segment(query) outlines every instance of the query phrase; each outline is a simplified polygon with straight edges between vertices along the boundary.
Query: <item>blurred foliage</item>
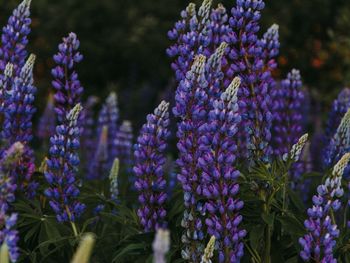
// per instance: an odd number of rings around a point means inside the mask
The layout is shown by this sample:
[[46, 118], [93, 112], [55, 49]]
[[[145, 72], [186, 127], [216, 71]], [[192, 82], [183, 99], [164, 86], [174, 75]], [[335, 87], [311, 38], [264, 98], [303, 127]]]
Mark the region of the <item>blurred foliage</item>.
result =
[[[87, 91], [85, 95], [94, 94], [105, 96], [111, 88], [116, 86], [121, 99], [120, 104], [123, 118], [132, 120], [137, 128], [142, 122], [146, 114], [151, 111], [158, 100], [175, 89], [170, 81], [172, 76], [170, 61], [164, 53], [170, 42], [167, 38], [167, 32], [179, 18], [180, 11], [190, 2], [185, 0], [61, 0], [57, 1], [41, 0], [33, 0], [32, 7], [33, 24], [29, 50], [38, 55], [38, 63], [36, 67], [36, 82], [39, 88], [38, 108], [42, 110], [50, 84], [50, 70], [53, 63], [51, 58], [63, 36], [72, 31], [77, 33], [81, 41], [81, 48], [85, 58], [79, 69], [80, 77]], [[287, 1], [275, 0], [268, 0], [263, 15], [262, 31], [266, 30], [272, 23], [280, 24], [281, 54], [279, 58], [280, 69], [275, 76], [282, 77], [293, 67], [300, 68], [306, 85], [312, 88], [312, 96], [322, 103], [322, 107], [328, 106], [339, 90], [350, 81], [350, 27], [350, 2], [346, 0], [291, 0]], [[19, 0], [0, 0], [1, 25], [4, 25], [12, 9], [18, 4]], [[233, 6], [235, 0], [223, 0], [224, 5], [229, 9]], [[199, 5], [201, 1], [194, 1]]]

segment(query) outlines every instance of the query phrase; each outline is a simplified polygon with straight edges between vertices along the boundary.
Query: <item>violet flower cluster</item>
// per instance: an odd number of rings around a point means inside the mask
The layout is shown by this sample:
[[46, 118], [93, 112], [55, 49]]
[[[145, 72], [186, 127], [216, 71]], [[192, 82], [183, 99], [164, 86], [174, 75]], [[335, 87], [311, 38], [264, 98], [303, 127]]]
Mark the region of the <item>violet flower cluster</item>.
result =
[[97, 144], [95, 152], [94, 150], [94, 155], [90, 163], [88, 163], [89, 167], [88, 168], [88, 173], [87, 178], [90, 179], [103, 179], [103, 177], [105, 173], [108, 169], [107, 165], [108, 159], [108, 126], [104, 125], [102, 129]]
[[126, 121], [123, 121], [116, 134], [114, 141], [115, 149], [116, 147], [117, 156], [116, 156], [119, 160], [121, 164], [122, 165], [127, 169], [125, 170], [130, 170], [130, 169], [132, 165], [132, 147], [133, 145], [132, 140], [133, 142], [132, 126], [130, 121], [124, 120]]
[[46, 189], [45, 194], [48, 197], [50, 206], [55, 211], [58, 222], [73, 222], [77, 220], [85, 209], [85, 205], [80, 202], [78, 198], [80, 192], [77, 184], [76, 173], [78, 168], [79, 162], [78, 152], [79, 148], [80, 127], [77, 125], [79, 116], [82, 109], [79, 103], [67, 114], [63, 124], [57, 126], [55, 135], [50, 138], [50, 143], [49, 158], [47, 162], [48, 169], [45, 173], [45, 177], [50, 187]]
[[331, 175], [326, 180], [324, 184], [317, 187], [317, 195], [313, 195], [313, 207], [308, 209], [307, 213], [309, 217], [304, 223], [305, 226], [308, 232], [305, 236], [299, 239], [299, 242], [302, 247], [302, 251], [300, 253], [301, 258], [305, 261], [324, 262], [336, 263], [337, 261], [333, 255], [333, 251], [336, 245], [336, 239], [339, 235], [339, 230], [337, 227], [336, 223], [332, 218], [332, 213], [337, 211], [341, 207], [341, 203], [340, 199], [344, 193], [341, 183], [343, 173], [350, 159], [350, 153], [346, 153], [334, 167]]
[[239, 104], [242, 120], [241, 125], [243, 132], [239, 134], [240, 140], [239, 145], [241, 153], [246, 155], [250, 161], [259, 160], [266, 162], [269, 158], [271, 153], [271, 148], [269, 145], [271, 138], [272, 113], [270, 108], [271, 100], [269, 93], [269, 86], [271, 78], [271, 70], [264, 64], [265, 54], [262, 49], [257, 34], [260, 28], [258, 24], [261, 16], [260, 12], [266, 6], [262, 0], [251, 1], [249, 0], [237, 0], [237, 5], [232, 9], [229, 24], [232, 30], [229, 33], [227, 40], [230, 49], [228, 55], [228, 65], [224, 71], [226, 79], [225, 85], [228, 85], [230, 80], [235, 76], [240, 77], [242, 82], [241, 87], [238, 92]]
[[24, 66], [27, 55], [26, 47], [28, 43], [28, 36], [31, 30], [30, 29], [31, 20], [29, 16], [30, 16], [30, 8], [31, 0], [23, 0], [23, 2], [15, 9], [10, 17], [6, 26], [2, 30], [0, 53], [0, 72], [4, 71], [7, 64], [10, 63], [14, 66], [14, 77], [18, 75], [22, 67]]
[[344, 116], [341, 121], [338, 127], [336, 132], [331, 139], [328, 146], [326, 147], [324, 157], [324, 168], [328, 168], [335, 164], [345, 153], [350, 152], [350, 108], [349, 108]]
[[273, 97], [274, 101], [273, 109], [274, 113], [274, 129], [273, 134], [274, 154], [277, 156], [281, 156], [288, 152], [290, 148], [294, 145], [303, 133], [302, 116], [302, 107], [304, 96], [302, 89], [302, 83], [300, 73], [298, 70], [294, 69], [288, 74], [287, 78], [282, 81], [279, 88], [274, 89]]
[[53, 135], [55, 131], [56, 123], [56, 119], [54, 103], [54, 96], [51, 94], [49, 94], [45, 108], [43, 113], [41, 117], [40, 116], [39, 124], [38, 124], [36, 136], [42, 140], [45, 141]]
[[100, 134], [103, 127], [106, 126], [108, 127], [108, 140], [107, 144], [108, 148], [108, 157], [107, 166], [106, 174], [112, 165], [114, 160], [117, 156], [117, 150], [114, 141], [118, 130], [119, 112], [118, 106], [117, 97], [116, 93], [111, 92], [107, 98], [101, 109], [99, 113], [98, 120], [97, 136], [100, 137]]
[[169, 115], [168, 111], [169, 103], [162, 101], [159, 106], [155, 109], [154, 113], [147, 116], [147, 123], [143, 125], [138, 138], [134, 153], [135, 161], [134, 171], [136, 176], [135, 186], [139, 194], [138, 200], [139, 200], [141, 206], [137, 211], [141, 224], [146, 232], [155, 230], [163, 225], [166, 214], [164, 207], [167, 196], [165, 191], [166, 189], [166, 182], [163, 169], [166, 159], [164, 152], [167, 145], [166, 141], [170, 134], [168, 129], [169, 121]]
[[173, 109], [174, 115], [179, 118], [177, 134], [178, 140], [177, 147], [179, 151], [179, 156], [177, 162], [179, 168], [178, 179], [182, 186], [184, 194], [184, 200], [185, 210], [183, 219], [181, 224], [185, 229], [182, 239], [185, 246], [182, 252], [182, 257], [187, 260], [199, 261], [204, 248], [201, 242], [204, 238], [202, 217], [204, 213], [204, 205], [201, 200], [202, 190], [200, 179], [201, 179], [201, 172], [198, 160], [201, 155], [200, 147], [200, 128], [205, 122], [207, 115], [204, 109], [207, 106], [208, 98], [206, 91], [208, 84], [205, 77], [205, 72], [206, 58], [202, 55], [195, 57], [191, 70], [186, 74], [186, 78], [181, 81], [176, 91], [175, 99], [177, 103]]
[[219, 262], [239, 262], [243, 254], [243, 244], [242, 240], [246, 234], [245, 230], [240, 229], [240, 224], [242, 221], [242, 216], [238, 213], [243, 206], [243, 202], [237, 198], [239, 187], [237, 180], [240, 172], [234, 168], [237, 151], [237, 145], [235, 139], [241, 119], [241, 117], [238, 111], [237, 94], [240, 83], [240, 78], [235, 78], [225, 92], [221, 93], [221, 98], [213, 101], [213, 109], [209, 112], [208, 121], [199, 129], [204, 132], [200, 139], [201, 147], [205, 149], [203, 154], [198, 160], [203, 172], [201, 176], [203, 187], [203, 194], [206, 199], [205, 209], [207, 214], [205, 222], [208, 228], [208, 233], [216, 237], [219, 256]]
[[67, 115], [74, 106], [81, 102], [81, 97], [83, 89], [78, 78], [78, 75], [74, 68], [76, 64], [82, 61], [83, 57], [78, 51], [80, 44], [75, 33], [70, 33], [67, 37], [63, 38], [63, 42], [58, 46], [58, 53], [53, 57], [56, 64], [55, 68], [51, 71], [53, 78], [52, 84], [56, 92], [54, 96], [55, 100], [55, 109], [59, 123], [63, 123]]
[[350, 88], [344, 88], [339, 94], [336, 100], [333, 102], [331, 110], [328, 116], [325, 133], [325, 141], [326, 145], [328, 144], [333, 136], [336, 132], [337, 128], [340, 124], [341, 120], [350, 107]]
[[34, 160], [34, 154], [32, 150], [29, 146], [33, 138], [32, 129], [32, 118], [36, 110], [34, 107], [34, 98], [36, 91], [36, 89], [33, 84], [33, 68], [35, 60], [35, 55], [30, 55], [27, 61], [21, 70], [18, 76], [13, 79], [10, 89], [4, 90], [5, 94], [5, 100], [2, 107], [4, 115], [2, 133], [2, 137], [6, 143], [6, 147], [8, 147], [16, 142], [20, 142], [25, 146], [25, 150], [18, 162], [15, 168], [12, 172], [16, 179], [19, 189], [24, 191], [28, 198], [33, 198], [38, 185], [32, 178], [35, 169]]

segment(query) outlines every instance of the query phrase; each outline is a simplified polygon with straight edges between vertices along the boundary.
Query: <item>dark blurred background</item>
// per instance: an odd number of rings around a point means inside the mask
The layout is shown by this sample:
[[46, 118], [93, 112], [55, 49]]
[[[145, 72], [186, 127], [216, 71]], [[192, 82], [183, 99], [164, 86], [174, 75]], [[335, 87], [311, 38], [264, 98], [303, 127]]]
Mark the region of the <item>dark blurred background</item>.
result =
[[[72, 31], [76, 32], [81, 42], [81, 51], [85, 57], [78, 69], [81, 81], [86, 90], [86, 95], [94, 94], [104, 98], [112, 88], [117, 89], [122, 118], [132, 120], [137, 128], [144, 120], [145, 114], [153, 110], [161, 98], [174, 91], [171, 79], [170, 60], [166, 55], [165, 50], [171, 44], [167, 37], [167, 32], [179, 18], [180, 12], [190, 2], [186, 0], [32, 0], [32, 29], [29, 50], [38, 56], [35, 75], [39, 93], [37, 104], [40, 114], [45, 104], [47, 95], [50, 90], [50, 70], [53, 65], [51, 57], [56, 52], [58, 44], [63, 36]], [[305, 84], [309, 87], [314, 101], [321, 101], [319, 107], [325, 112], [339, 90], [350, 82], [350, 0], [266, 0], [266, 7], [263, 13], [262, 33], [274, 22], [280, 25], [281, 54], [279, 58], [280, 69], [275, 74], [283, 78], [288, 71], [294, 67], [301, 70]], [[4, 26], [13, 9], [19, 4], [19, 0], [0, 0], [0, 24]], [[222, 1], [228, 10], [235, 4], [234, 0]], [[199, 5], [202, 1], [194, 1]], [[220, 3], [214, 0], [214, 5]]]

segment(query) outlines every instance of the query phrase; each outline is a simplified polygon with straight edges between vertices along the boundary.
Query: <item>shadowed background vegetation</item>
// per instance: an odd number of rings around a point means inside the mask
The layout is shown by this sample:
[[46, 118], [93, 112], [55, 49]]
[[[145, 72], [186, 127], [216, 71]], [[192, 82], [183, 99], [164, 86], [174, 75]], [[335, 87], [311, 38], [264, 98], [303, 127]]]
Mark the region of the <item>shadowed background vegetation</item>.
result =
[[[171, 44], [167, 37], [167, 32], [179, 18], [180, 11], [190, 2], [185, 0], [63, 0], [56, 1], [42, 0], [32, 0], [32, 15], [33, 21], [29, 50], [38, 55], [38, 62], [35, 68], [36, 83], [39, 88], [39, 98], [36, 102], [40, 113], [43, 109], [50, 86], [50, 70], [53, 64], [52, 58], [62, 37], [72, 31], [76, 32], [81, 42], [81, 50], [85, 58], [78, 69], [81, 81], [86, 90], [85, 95], [96, 94], [100, 97], [106, 96], [111, 89], [117, 89], [122, 118], [132, 120], [136, 128], [144, 121], [145, 114], [152, 110], [161, 98], [168, 98], [175, 88], [171, 81], [170, 59], [166, 56], [165, 49]], [[282, 78], [293, 66], [301, 70], [304, 82], [311, 90], [312, 97], [321, 103], [314, 108], [325, 112], [338, 91], [350, 82], [350, 2], [346, 0], [292, 0], [288, 1], [268, 0], [263, 15], [262, 28], [264, 32], [273, 22], [280, 25], [281, 52], [279, 57], [280, 71], [274, 73]], [[19, 0], [0, 0], [0, 23], [4, 25], [13, 8], [18, 4]], [[229, 10], [233, 5], [235, 0], [224, 0], [224, 4]], [[220, 2], [214, 0], [215, 5]], [[195, 1], [199, 5], [201, 1]]]

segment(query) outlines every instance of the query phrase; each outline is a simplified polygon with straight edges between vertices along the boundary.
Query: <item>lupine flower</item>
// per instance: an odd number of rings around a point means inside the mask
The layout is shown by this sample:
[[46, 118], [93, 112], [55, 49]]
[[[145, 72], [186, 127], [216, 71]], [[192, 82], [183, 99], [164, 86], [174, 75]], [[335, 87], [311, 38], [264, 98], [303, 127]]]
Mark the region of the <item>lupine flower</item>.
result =
[[240, 85], [240, 78], [235, 78], [225, 92], [222, 93], [221, 97], [213, 102], [213, 108], [209, 113], [209, 121], [200, 128], [203, 132], [201, 139], [201, 147], [205, 149], [202, 156], [197, 160], [203, 170], [202, 177], [203, 194], [207, 200], [205, 206], [206, 213], [207, 213], [205, 222], [208, 228], [208, 233], [216, 237], [218, 244], [219, 262], [239, 262], [243, 254], [243, 246], [242, 239], [246, 234], [245, 230], [240, 229], [240, 224], [242, 220], [242, 216], [238, 214], [240, 209], [243, 207], [243, 202], [237, 198], [239, 187], [237, 180], [239, 175], [239, 171], [235, 169], [234, 164], [236, 159], [237, 149], [235, 138], [241, 118], [238, 111], [237, 96], [238, 89]]
[[147, 116], [147, 123], [143, 125], [138, 138], [134, 153], [135, 159], [135, 163], [134, 170], [136, 177], [135, 187], [139, 193], [139, 201], [141, 206], [137, 211], [141, 224], [146, 232], [154, 230], [163, 225], [166, 214], [164, 207], [167, 195], [165, 194], [166, 184], [163, 168], [166, 160], [164, 152], [167, 145], [166, 141], [169, 136], [168, 126], [169, 124], [169, 115], [168, 111], [169, 103], [162, 101], [159, 106], [155, 109], [154, 113]]
[[[174, 45], [167, 49], [167, 54], [171, 57], [175, 57], [176, 59], [172, 64], [172, 68], [175, 72], [176, 80], [179, 82], [185, 78], [187, 72], [191, 69], [191, 65], [196, 55], [203, 53], [210, 43], [211, 41], [208, 27], [210, 23], [210, 13], [212, 0], [204, 0], [197, 13], [194, 3], [190, 3], [186, 9], [181, 12], [182, 19], [176, 23], [174, 29], [168, 32], [168, 37], [172, 40], [177, 41]], [[215, 28], [215, 25], [211, 26]]]
[[89, 233], [83, 236], [81, 240], [78, 248], [71, 262], [74, 263], [86, 263], [90, 262], [90, 257], [92, 253], [95, 241], [95, 237], [93, 234]]
[[211, 237], [208, 243], [206, 249], [205, 247], [204, 253], [201, 260], [201, 263], [212, 263], [211, 257], [212, 258], [214, 253], [215, 243], [216, 239], [215, 236], [211, 236]]
[[40, 118], [38, 127], [37, 128], [37, 137], [42, 140], [45, 140], [49, 138], [53, 135], [55, 131], [56, 121], [55, 111], [54, 102], [54, 96], [50, 93], [48, 97], [46, 106], [42, 115]]
[[305, 220], [304, 224], [308, 232], [305, 236], [299, 239], [299, 242], [302, 247], [302, 251], [299, 253], [302, 259], [307, 262], [311, 260], [315, 262], [337, 262], [333, 254], [334, 247], [336, 246], [336, 239], [339, 235], [339, 231], [337, 227], [336, 222], [332, 221], [331, 216], [332, 211], [336, 212], [341, 206], [340, 198], [343, 196], [344, 192], [341, 185], [341, 181], [343, 173], [350, 159], [350, 154], [346, 153], [334, 167], [331, 175], [326, 180], [324, 184], [317, 187], [317, 195], [314, 195], [313, 200], [313, 207], [308, 209], [308, 214], [309, 218]]
[[15, 168], [12, 172], [16, 179], [19, 189], [23, 190], [27, 197], [33, 198], [35, 194], [38, 184], [31, 179], [35, 169], [34, 160], [34, 154], [29, 145], [33, 137], [32, 130], [32, 118], [36, 110], [34, 107], [34, 96], [36, 92], [36, 88], [33, 85], [33, 68], [35, 59], [35, 55], [30, 55], [26, 63], [21, 70], [19, 76], [15, 77], [11, 90], [7, 91], [6, 97], [6, 101], [4, 104], [4, 118], [2, 136], [6, 141], [6, 145], [11, 145], [16, 142], [22, 142], [25, 146], [25, 150], [18, 162]]
[[117, 158], [115, 158], [109, 175], [110, 183], [110, 190], [111, 198], [113, 201], [117, 201], [118, 199], [119, 192], [118, 185], [119, 164], [119, 159]]
[[59, 52], [53, 57], [56, 64], [56, 67], [51, 70], [53, 78], [52, 84], [56, 92], [54, 96], [55, 100], [55, 111], [56, 111], [59, 123], [63, 123], [66, 116], [74, 106], [81, 102], [81, 96], [83, 92], [83, 88], [80, 83], [77, 72], [75, 70], [75, 65], [82, 61], [83, 57], [78, 51], [80, 43], [75, 33], [70, 33], [67, 37], [63, 38], [63, 42], [58, 46]]
[[229, 20], [229, 24], [232, 29], [227, 38], [227, 42], [230, 49], [228, 55], [228, 66], [224, 68], [225, 78], [225, 86], [228, 86], [234, 75], [241, 78], [242, 84], [238, 94], [240, 110], [242, 118], [241, 127], [242, 132], [239, 135], [239, 141], [240, 153], [252, 163], [257, 160], [268, 161], [271, 151], [269, 144], [271, 137], [271, 132], [272, 116], [270, 107], [271, 99], [269, 93], [269, 84], [271, 73], [264, 63], [264, 54], [257, 36], [259, 29], [260, 12], [264, 7], [264, 2], [261, 0], [252, 1], [248, 0], [237, 0], [237, 5], [231, 11], [232, 15]]
[[133, 138], [131, 122], [129, 121], [123, 121], [123, 122], [116, 134], [114, 141], [118, 159], [120, 160], [121, 165], [125, 166], [128, 169], [130, 169], [132, 164], [132, 142]]
[[350, 88], [344, 88], [339, 94], [336, 100], [334, 100], [331, 110], [328, 117], [325, 134], [326, 144], [328, 144], [331, 139], [336, 132], [337, 128], [338, 127], [340, 123], [342, 118], [348, 110], [350, 107]]
[[98, 122], [97, 135], [100, 136], [101, 131], [102, 127], [106, 125], [108, 128], [108, 152], [107, 171], [111, 167], [114, 160], [117, 156], [117, 150], [114, 143], [114, 140], [116, 136], [118, 128], [119, 112], [118, 106], [117, 97], [116, 93], [112, 92], [107, 98], [99, 113]]
[[274, 155], [281, 156], [287, 153], [294, 143], [295, 144], [303, 132], [302, 105], [304, 102], [304, 94], [302, 90], [302, 83], [300, 73], [298, 70], [293, 69], [288, 75], [286, 79], [281, 82], [280, 88], [274, 90], [275, 94], [273, 94], [274, 100], [273, 111], [274, 109], [274, 134], [273, 138], [274, 148]]
[[3, 72], [7, 64], [10, 63], [14, 66], [14, 77], [18, 75], [25, 62], [27, 55], [26, 47], [28, 43], [28, 36], [31, 30], [30, 29], [31, 20], [29, 16], [30, 16], [30, 8], [31, 0], [24, 0], [13, 12], [8, 21], [7, 25], [2, 29], [2, 33], [1, 40], [2, 44], [0, 48], [0, 72]]
[[102, 129], [95, 152], [94, 156], [89, 165], [88, 175], [88, 179], [101, 179], [103, 180], [107, 175], [106, 173], [108, 169], [107, 163], [108, 161], [108, 126], [104, 125]]
[[166, 263], [166, 255], [169, 251], [170, 247], [170, 234], [169, 230], [165, 230], [160, 228], [156, 231], [154, 242], [153, 240], [152, 246], [154, 254], [154, 263]]
[[179, 167], [178, 179], [182, 186], [184, 197], [185, 212], [181, 224], [185, 229], [182, 239], [185, 246], [182, 252], [182, 257], [187, 260], [198, 262], [202, 255], [204, 248], [201, 242], [204, 238], [202, 216], [204, 212], [204, 205], [201, 199], [202, 191], [200, 181], [201, 173], [198, 160], [201, 154], [199, 147], [200, 144], [199, 140], [200, 136], [199, 128], [203, 125], [207, 117], [204, 109], [209, 101], [206, 93], [207, 83], [205, 76], [205, 64], [206, 58], [200, 55], [195, 58], [190, 71], [186, 73], [186, 78], [181, 81], [177, 89], [175, 98], [176, 104], [173, 110], [174, 115], [180, 119], [177, 132], [178, 141], [177, 146], [179, 153], [177, 164]]
[[349, 108], [347, 112], [342, 119], [340, 124], [337, 129], [325, 151], [324, 158], [324, 167], [328, 168], [332, 166], [335, 162], [339, 160], [342, 155], [350, 151], [350, 110]]
[[76, 185], [76, 174], [79, 163], [79, 157], [78, 157], [80, 129], [77, 124], [82, 107], [78, 104], [67, 114], [66, 118], [62, 124], [57, 126], [55, 135], [51, 137], [50, 142], [49, 158], [47, 162], [48, 169], [45, 173], [45, 177], [50, 186], [45, 192], [46, 196], [50, 199], [50, 205], [56, 214], [57, 220], [60, 222], [65, 222], [69, 221], [73, 222], [77, 220], [85, 209], [85, 205], [81, 203], [77, 200], [80, 192], [78, 187]]
[[6, 104], [4, 110], [5, 117], [3, 127], [3, 137], [7, 140], [10, 145], [16, 142], [29, 143], [32, 139], [32, 118], [36, 110], [34, 107], [34, 98], [36, 91], [36, 89], [33, 84], [33, 68], [35, 60], [35, 55], [30, 55], [26, 63], [21, 70], [19, 76], [15, 78], [14, 82], [10, 91], [7, 92], [6, 97]]
[[82, 124], [82, 129], [81, 142], [82, 148], [85, 150], [81, 153], [83, 154], [83, 158], [88, 167], [89, 165], [93, 160], [96, 144], [95, 128], [96, 124], [94, 116], [94, 112], [93, 110], [95, 106], [98, 102], [99, 101], [97, 97], [93, 96], [89, 96], [86, 102], [85, 102], [83, 111], [80, 120]]

